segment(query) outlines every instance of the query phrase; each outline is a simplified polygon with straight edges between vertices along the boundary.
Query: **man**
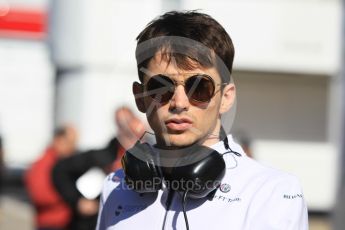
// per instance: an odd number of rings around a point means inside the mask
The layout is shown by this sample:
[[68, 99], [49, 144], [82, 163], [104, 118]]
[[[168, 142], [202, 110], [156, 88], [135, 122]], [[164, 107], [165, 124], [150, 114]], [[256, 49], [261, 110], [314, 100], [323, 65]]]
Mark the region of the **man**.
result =
[[44, 153], [28, 170], [25, 175], [25, 182], [28, 193], [35, 208], [36, 214], [35, 220], [36, 224], [36, 229], [41, 230], [63, 230], [68, 228], [71, 216], [71, 210], [59, 195], [54, 186], [51, 177], [52, 169], [57, 162], [61, 159], [68, 157], [75, 152], [77, 140], [77, 133], [74, 127], [67, 125], [66, 126], [59, 128], [55, 131], [53, 140], [51, 144]]
[[146, 115], [149, 123], [155, 134], [156, 144], [152, 146], [138, 141], [136, 145], [127, 151], [122, 161], [124, 169], [109, 175], [105, 182], [102, 194], [97, 229], [190, 229], [210, 229], [255, 230], [286, 229], [303, 230], [308, 229], [306, 206], [299, 183], [295, 177], [283, 172], [263, 166], [246, 156], [241, 147], [233, 141], [231, 135], [226, 135], [221, 119], [232, 108], [235, 98], [235, 86], [230, 82], [234, 52], [232, 41], [222, 26], [208, 15], [194, 12], [168, 12], [153, 21], [139, 34], [136, 55], [140, 83], [136, 82], [132, 85], [138, 109]]
[[[93, 199], [84, 197], [82, 191], [78, 191], [77, 184], [78, 179], [93, 169], [99, 169], [103, 171], [107, 174], [121, 167], [120, 160], [124, 152], [124, 147], [128, 148], [132, 146], [138, 138], [142, 135], [145, 130], [145, 126], [137, 116], [127, 107], [123, 106], [116, 110], [115, 115], [115, 122], [118, 128], [117, 135], [108, 144], [105, 148], [95, 150], [91, 150], [78, 154], [73, 155], [72, 157], [66, 158], [58, 162], [53, 169], [53, 181], [56, 188], [62, 197], [72, 209], [72, 219], [70, 229], [77, 230], [91, 230], [95, 229], [97, 218], [99, 204], [98, 197]], [[97, 187], [97, 183], [91, 186]]]

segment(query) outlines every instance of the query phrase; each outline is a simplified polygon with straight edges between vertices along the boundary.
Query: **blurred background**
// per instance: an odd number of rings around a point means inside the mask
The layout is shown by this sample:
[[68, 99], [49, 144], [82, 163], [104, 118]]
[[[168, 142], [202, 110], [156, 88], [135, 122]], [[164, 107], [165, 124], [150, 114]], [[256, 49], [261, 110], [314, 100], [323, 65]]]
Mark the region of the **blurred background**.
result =
[[33, 229], [33, 209], [23, 186], [22, 174], [39, 156], [52, 138], [54, 128], [65, 123], [73, 123], [79, 132], [79, 150], [102, 147], [116, 131], [113, 115], [115, 109], [126, 104], [136, 112], [130, 86], [137, 78], [134, 50], [136, 45], [135, 38], [148, 22], [163, 12], [174, 10], [198, 9], [212, 16], [224, 26], [232, 38], [236, 51], [233, 76], [237, 89], [237, 110], [232, 132], [257, 160], [297, 175], [302, 183], [310, 214], [310, 230], [333, 230], [334, 210], [341, 213], [341, 187], [344, 115], [344, 70], [343, 49], [344, 31], [343, 2], [339, 0], [259, 0], [255, 1], [241, 0], [111, 0], [0, 0], [0, 124], [2, 171], [2, 181], [0, 203], [0, 229]]

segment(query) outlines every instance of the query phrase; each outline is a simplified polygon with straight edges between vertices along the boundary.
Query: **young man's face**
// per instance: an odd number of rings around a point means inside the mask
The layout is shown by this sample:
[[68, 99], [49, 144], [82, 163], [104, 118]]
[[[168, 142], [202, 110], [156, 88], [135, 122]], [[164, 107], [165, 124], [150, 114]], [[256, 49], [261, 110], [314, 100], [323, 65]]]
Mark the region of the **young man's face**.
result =
[[169, 63], [158, 53], [150, 61], [146, 70], [149, 74], [144, 77], [144, 86], [151, 77], [158, 74], [162, 74], [169, 77], [177, 82], [182, 82], [196, 74], [205, 74], [211, 77], [215, 84], [215, 94], [209, 102], [205, 103], [197, 103], [190, 101], [185, 91], [183, 84], [178, 84], [175, 88], [173, 95], [167, 103], [159, 103], [147, 95], [143, 100], [146, 114], [149, 124], [155, 133], [158, 145], [162, 146], [181, 147], [190, 145], [197, 142], [201, 144], [209, 146], [219, 141], [218, 137], [220, 128], [220, 115], [228, 110], [231, 106], [234, 99], [234, 85], [230, 84], [226, 86], [223, 92], [220, 89], [222, 83], [218, 72], [215, 67], [209, 68], [203, 68], [199, 66], [192, 70], [184, 70], [177, 68], [173, 61]]

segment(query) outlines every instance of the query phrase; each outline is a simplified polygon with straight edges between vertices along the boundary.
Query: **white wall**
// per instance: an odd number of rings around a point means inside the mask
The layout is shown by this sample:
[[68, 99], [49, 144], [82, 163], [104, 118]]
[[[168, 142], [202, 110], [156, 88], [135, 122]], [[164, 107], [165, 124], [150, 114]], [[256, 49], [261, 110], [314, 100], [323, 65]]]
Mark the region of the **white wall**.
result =
[[[136, 111], [131, 90], [133, 81], [137, 80], [136, 64], [135, 57], [136, 37], [148, 22], [161, 13], [161, 0], [146, 0], [142, 1], [128, 0], [117, 1], [79, 0], [74, 1], [66, 0], [56, 0], [51, 3], [51, 19], [50, 42], [52, 49], [52, 58], [57, 68], [63, 71], [57, 86], [57, 109], [56, 120], [57, 124], [71, 121], [76, 124], [80, 132], [80, 149], [102, 147], [116, 132], [113, 115], [116, 108], [123, 105], [128, 105]], [[139, 114], [144, 119], [143, 114]]]
[[255, 1], [241, 0], [219, 0], [215, 1], [201, 0], [184, 0], [182, 3], [182, 9], [200, 9], [204, 12], [209, 14], [221, 23], [231, 35], [235, 46], [236, 52], [235, 67], [243, 70], [308, 73], [333, 75], [338, 72], [340, 67], [341, 31], [341, 0], [302, 0], [298, 1], [294, 0], [259, 0]]
[[265, 73], [254, 72], [236, 72], [233, 74], [235, 84], [237, 88], [237, 111], [233, 131], [243, 130], [251, 135], [252, 139], [285, 140], [314, 141], [328, 141], [328, 124], [329, 110], [328, 112], [329, 97], [330, 77], [324, 76], [293, 74]]
[[5, 160], [8, 165], [21, 165], [29, 163], [38, 156], [48, 143], [51, 137], [53, 126], [53, 92], [54, 86], [52, 66], [49, 60], [48, 50], [44, 43], [40, 42], [17, 40], [6, 40], [2, 39], [0, 42], [0, 61], [1, 65], [0, 72], [0, 127], [4, 142], [5, 156]]
[[[137, 80], [136, 71], [128, 72], [114, 70], [107, 72], [89, 69], [85, 71], [69, 73], [62, 75], [57, 85], [57, 107], [56, 120], [57, 124], [62, 124], [66, 122], [72, 122], [78, 127], [80, 134], [80, 141], [79, 145], [81, 149], [86, 149], [98, 147], [103, 147], [116, 132], [114, 120], [114, 112], [117, 107], [124, 105], [129, 105], [134, 111], [138, 111], [135, 107], [134, 98], [131, 93], [131, 85], [133, 81]], [[144, 119], [143, 114], [136, 113]]]

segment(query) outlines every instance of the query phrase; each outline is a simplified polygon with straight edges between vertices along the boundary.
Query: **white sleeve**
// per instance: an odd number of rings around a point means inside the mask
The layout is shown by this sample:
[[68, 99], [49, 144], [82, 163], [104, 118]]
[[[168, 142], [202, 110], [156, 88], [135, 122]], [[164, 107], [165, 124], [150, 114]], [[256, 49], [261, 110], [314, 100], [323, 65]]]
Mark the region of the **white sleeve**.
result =
[[103, 192], [102, 193], [100, 199], [99, 205], [99, 209], [97, 221], [96, 230], [101, 230], [100, 228], [101, 222], [100, 224], [102, 217], [101, 219], [101, 214], [103, 210], [104, 199]]
[[103, 209], [108, 196], [111, 189], [111, 185], [110, 187], [109, 184], [114, 175], [114, 173], [110, 173], [105, 179], [103, 185], [102, 192], [100, 198], [98, 216], [97, 221], [96, 230], [105, 230], [104, 216], [106, 211], [106, 210]]
[[285, 175], [282, 177], [270, 180], [264, 183], [256, 194], [251, 203], [248, 213], [246, 225], [246, 230], [308, 230], [308, 216], [306, 204], [300, 184], [296, 178], [290, 175]]

